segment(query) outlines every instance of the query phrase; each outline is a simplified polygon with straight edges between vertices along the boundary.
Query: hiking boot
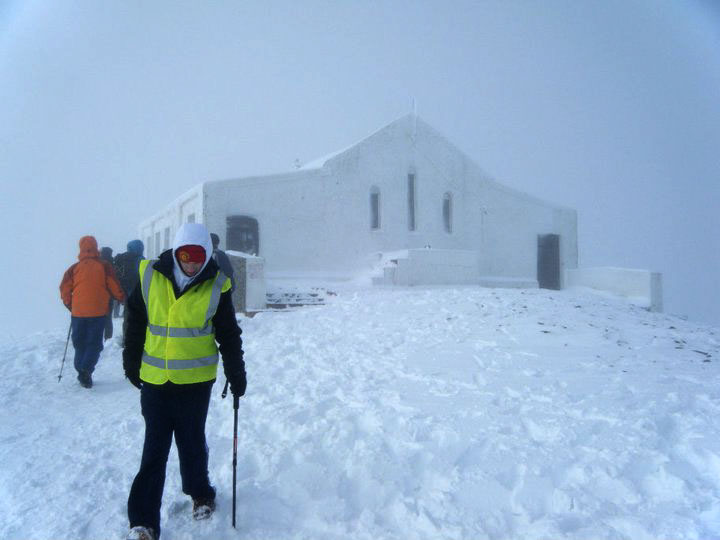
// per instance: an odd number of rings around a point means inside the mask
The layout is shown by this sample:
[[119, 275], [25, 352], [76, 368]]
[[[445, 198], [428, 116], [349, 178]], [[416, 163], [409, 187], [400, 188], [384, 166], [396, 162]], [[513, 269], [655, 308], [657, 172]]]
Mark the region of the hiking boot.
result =
[[153, 529], [149, 527], [137, 526], [132, 528], [126, 538], [126, 540], [157, 540]]
[[214, 499], [193, 499], [193, 512], [192, 510], [193, 519], [198, 520], [202, 520], [210, 518], [216, 508], [216, 504]]
[[85, 388], [92, 388], [92, 384], [93, 386], [91, 375], [87, 372], [83, 371], [79, 373], [77, 378], [81, 386]]

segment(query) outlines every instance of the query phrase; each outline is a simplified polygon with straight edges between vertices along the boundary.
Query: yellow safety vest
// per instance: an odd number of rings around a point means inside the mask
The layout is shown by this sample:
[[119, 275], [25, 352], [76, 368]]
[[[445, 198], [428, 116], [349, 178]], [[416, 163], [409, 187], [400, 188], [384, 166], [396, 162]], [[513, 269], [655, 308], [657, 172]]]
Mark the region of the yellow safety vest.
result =
[[147, 310], [148, 322], [139, 378], [145, 382], [158, 385], [170, 381], [177, 384], [188, 384], [209, 381], [216, 378], [219, 357], [212, 320], [217, 310], [221, 294], [231, 288], [230, 280], [219, 270], [214, 279], [206, 280], [187, 291], [179, 298], [175, 297], [172, 282], [159, 272], [153, 269], [154, 260], [142, 260], [139, 269], [143, 297]]

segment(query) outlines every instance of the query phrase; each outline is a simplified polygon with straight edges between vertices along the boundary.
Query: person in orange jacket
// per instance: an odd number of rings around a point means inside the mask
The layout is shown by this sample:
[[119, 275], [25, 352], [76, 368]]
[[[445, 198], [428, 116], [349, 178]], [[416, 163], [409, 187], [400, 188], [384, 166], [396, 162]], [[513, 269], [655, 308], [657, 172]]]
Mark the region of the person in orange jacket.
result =
[[101, 259], [96, 239], [92, 236], [85, 236], [80, 239], [79, 261], [68, 268], [63, 277], [60, 287], [61, 298], [64, 304], [71, 312], [72, 341], [75, 349], [74, 366], [78, 373], [78, 380], [83, 387], [92, 388], [92, 374], [99, 359], [100, 353], [103, 349], [103, 336], [105, 325], [105, 320], [111, 296], [121, 303], [126, 299], [124, 293], [111, 264]]

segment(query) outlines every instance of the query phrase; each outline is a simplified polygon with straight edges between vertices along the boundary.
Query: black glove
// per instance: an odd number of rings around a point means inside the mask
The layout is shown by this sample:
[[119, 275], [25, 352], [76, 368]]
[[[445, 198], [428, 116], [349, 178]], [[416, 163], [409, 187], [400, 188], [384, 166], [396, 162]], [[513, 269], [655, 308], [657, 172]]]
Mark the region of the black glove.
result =
[[139, 372], [126, 371], [125, 374], [130, 383], [134, 386], [140, 390], [142, 386], [142, 382], [139, 375]]
[[123, 367], [125, 375], [130, 382], [134, 386], [140, 390], [142, 383], [140, 377], [140, 362], [137, 363], [130, 361], [130, 355], [127, 351], [123, 351]]
[[244, 395], [246, 390], [247, 384], [246, 374], [244, 370], [240, 370], [235, 372], [226, 374], [228, 380], [230, 385], [231, 392], [234, 397], [240, 397]]

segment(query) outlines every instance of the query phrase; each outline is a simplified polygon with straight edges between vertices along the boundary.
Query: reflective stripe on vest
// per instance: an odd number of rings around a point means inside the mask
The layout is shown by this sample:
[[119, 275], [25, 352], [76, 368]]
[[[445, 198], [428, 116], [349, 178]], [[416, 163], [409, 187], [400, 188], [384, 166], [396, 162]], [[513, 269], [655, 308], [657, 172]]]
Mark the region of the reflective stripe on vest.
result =
[[211, 323], [208, 323], [208, 326], [204, 328], [172, 328], [148, 324], [148, 329], [150, 333], [156, 336], [169, 337], [195, 337], [215, 334], [214, 333], [214, 329]]
[[[217, 354], [209, 357], [186, 360], [167, 360], [167, 370], [173, 370], [184, 369], [209, 366], [217, 364], [219, 359]], [[153, 357], [143, 353], [142, 361], [154, 367], [165, 369], [166, 365], [166, 360], [161, 358]]]
[[230, 281], [220, 270], [214, 278], [190, 287], [180, 298], [176, 298], [171, 281], [152, 268], [156, 261], [142, 261], [139, 269], [143, 297], [147, 309], [148, 319], [140, 376], [143, 381], [153, 384], [162, 384], [168, 381], [178, 384], [185, 384], [208, 381], [216, 378], [219, 359], [212, 322], [220, 301], [221, 294], [230, 289]]

